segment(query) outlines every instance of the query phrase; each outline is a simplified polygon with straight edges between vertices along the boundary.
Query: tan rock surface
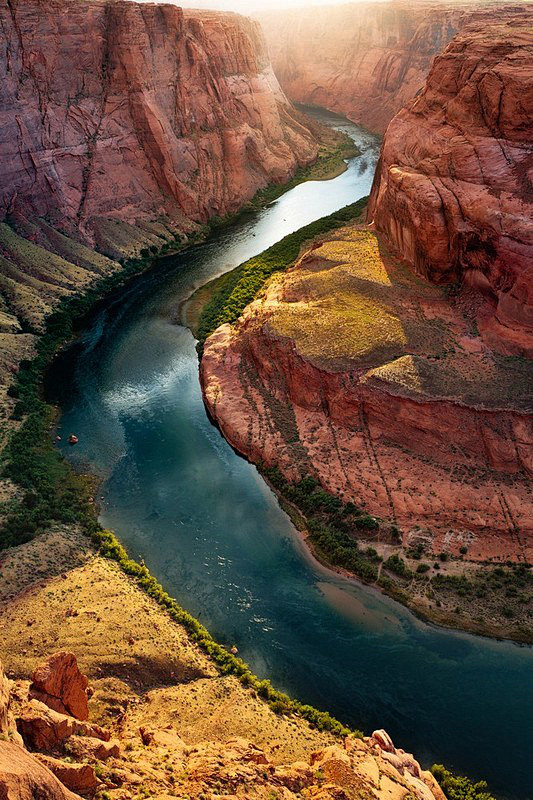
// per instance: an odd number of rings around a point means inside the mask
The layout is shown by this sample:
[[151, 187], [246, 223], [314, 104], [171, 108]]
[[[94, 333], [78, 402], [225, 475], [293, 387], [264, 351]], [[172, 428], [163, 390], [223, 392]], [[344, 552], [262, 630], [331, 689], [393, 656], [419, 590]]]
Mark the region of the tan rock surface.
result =
[[6, 800], [80, 800], [79, 795], [72, 793], [57, 779], [51, 771], [23, 749], [15, 744], [0, 740], [0, 797]]

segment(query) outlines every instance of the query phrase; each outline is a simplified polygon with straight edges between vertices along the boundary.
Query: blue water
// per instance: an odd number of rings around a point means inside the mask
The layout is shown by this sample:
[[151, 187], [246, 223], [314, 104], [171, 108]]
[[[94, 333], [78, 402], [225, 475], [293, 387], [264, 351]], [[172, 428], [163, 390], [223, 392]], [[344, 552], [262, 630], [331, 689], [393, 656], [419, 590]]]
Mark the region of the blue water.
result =
[[531, 724], [533, 650], [425, 625], [395, 602], [366, 587], [330, 574], [311, 559], [291, 524], [253, 466], [237, 456], [207, 419], [201, 397], [195, 343], [190, 331], [176, 323], [181, 305], [196, 287], [258, 253], [292, 231], [368, 193], [378, 153], [378, 140], [348, 122], [328, 121], [349, 131], [363, 151], [342, 176], [326, 183], [311, 182], [295, 188], [265, 210], [207, 244], [163, 262], [157, 270], [136, 280], [120, 297], [108, 302], [95, 316], [78, 345], [62, 359], [53, 374], [54, 382], [63, 384], [61, 434], [77, 433], [80, 445], [64, 450], [75, 464], [101, 475], [101, 523], [115, 530], [133, 557], [142, 557], [167, 590], [223, 643], [236, 645], [257, 674], [270, 678], [276, 687], [333, 713], [346, 723], [369, 731], [384, 726], [402, 748], [414, 751], [424, 765], [437, 761], [475, 777], [486, 777], [494, 791], [507, 798], [530, 798], [531, 753], [525, 751]]

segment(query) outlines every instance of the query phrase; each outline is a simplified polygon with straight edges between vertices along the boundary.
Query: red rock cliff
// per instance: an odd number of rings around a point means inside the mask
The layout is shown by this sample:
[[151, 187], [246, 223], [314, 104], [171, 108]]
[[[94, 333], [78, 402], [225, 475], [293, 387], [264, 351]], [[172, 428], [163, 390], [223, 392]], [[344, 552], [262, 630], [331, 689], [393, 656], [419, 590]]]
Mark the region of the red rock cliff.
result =
[[45, 0], [12, 0], [1, 4], [2, 54], [0, 61], [0, 161], [3, 169], [0, 190], [0, 219], [9, 211], [48, 217], [52, 223], [81, 228], [90, 238], [97, 220], [107, 216], [129, 221], [186, 216], [200, 222], [235, 210], [267, 183], [287, 179], [298, 165], [314, 160], [318, 150], [300, 115], [289, 104], [273, 74], [258, 24], [235, 14], [186, 12], [175, 6], [125, 2]]
[[456, 37], [434, 64], [422, 93], [395, 117], [387, 131], [369, 205], [369, 217], [378, 229], [386, 234], [391, 245], [421, 273], [437, 283], [463, 281], [483, 291], [489, 300], [477, 322], [488, 340], [508, 353], [533, 354], [533, 191], [532, 180], [533, 152], [533, 38], [531, 32], [531, 12], [499, 14], [490, 26], [473, 25]]
[[422, 86], [435, 56], [441, 52], [452, 38], [476, 12], [473, 3], [393, 2], [347, 4], [264, 14], [260, 18], [268, 43], [275, 72], [288, 96], [295, 101], [323, 106], [342, 114], [378, 133], [383, 133], [392, 117]]

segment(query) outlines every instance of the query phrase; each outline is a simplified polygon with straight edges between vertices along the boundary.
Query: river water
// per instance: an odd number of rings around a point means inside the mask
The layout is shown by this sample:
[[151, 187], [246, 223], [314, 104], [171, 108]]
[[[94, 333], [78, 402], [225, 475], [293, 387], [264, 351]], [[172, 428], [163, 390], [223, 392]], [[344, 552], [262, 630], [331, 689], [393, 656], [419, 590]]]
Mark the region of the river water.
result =
[[324, 120], [349, 132], [363, 151], [336, 180], [301, 184], [252, 218], [222, 232], [210, 242], [162, 262], [157, 269], [135, 280], [121, 295], [108, 301], [94, 316], [80, 341], [58, 361], [50, 377], [62, 409], [60, 434], [77, 433], [80, 444], [64, 451], [75, 465], [101, 475], [101, 522], [114, 530], [134, 558], [142, 557], [169, 593], [205, 624], [221, 643], [234, 645], [259, 676], [268, 677], [277, 688], [334, 714], [344, 722], [368, 732], [384, 726], [399, 745], [413, 752], [426, 766], [437, 760], [474, 777], [486, 777], [494, 791], [504, 798], [530, 798], [530, 768], [526, 744], [531, 729], [533, 649], [425, 625], [397, 603], [375, 591], [327, 572], [311, 559], [290, 522], [253, 466], [237, 456], [209, 421], [202, 404], [194, 339], [188, 330], [176, 323], [181, 305], [196, 287], [232, 268], [302, 226], [368, 194], [379, 150], [378, 139], [347, 122], [322, 114]]

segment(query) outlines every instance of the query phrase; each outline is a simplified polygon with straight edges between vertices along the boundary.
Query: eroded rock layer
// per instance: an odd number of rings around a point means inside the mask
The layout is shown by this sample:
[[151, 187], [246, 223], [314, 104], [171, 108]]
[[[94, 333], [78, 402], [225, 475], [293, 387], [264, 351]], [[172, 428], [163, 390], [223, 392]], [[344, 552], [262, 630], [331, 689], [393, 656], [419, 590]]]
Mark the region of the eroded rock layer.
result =
[[266, 35], [275, 72], [288, 96], [295, 101], [327, 107], [376, 132], [383, 133], [392, 117], [422, 87], [433, 60], [474, 14], [482, 13], [473, 3], [397, 2], [368, 2], [311, 8], [261, 14], [260, 20]]
[[422, 93], [395, 117], [387, 131], [369, 205], [369, 217], [401, 256], [408, 260], [418, 272], [439, 283], [465, 282], [485, 293], [490, 301], [479, 316], [479, 324], [487, 339], [507, 353], [533, 353], [533, 38], [531, 33], [532, 7], [520, 12], [500, 13], [489, 25], [473, 25], [456, 37], [443, 54], [436, 59]]
[[50, 223], [73, 229], [79, 226], [93, 244], [109, 236], [109, 219], [131, 222], [187, 218], [200, 221], [235, 210], [268, 182], [286, 180], [300, 164], [310, 163], [317, 155], [317, 145], [301, 116], [289, 105], [272, 71], [258, 24], [236, 14], [185, 12], [176, 6], [126, 2], [43, 0], [13, 0], [0, 6], [3, 54], [0, 63], [0, 160], [3, 166], [0, 193], [0, 218], [17, 210], [29, 216], [46, 216]]
[[467, 547], [470, 560], [531, 560], [533, 505], [530, 475], [533, 468], [532, 375], [527, 359], [508, 359], [492, 351], [479, 336], [469, 299], [460, 297], [450, 301], [443, 290], [417, 275], [388, 251], [383, 242], [367, 230], [346, 228], [303, 255], [296, 267], [273, 281], [264, 296], [248, 307], [236, 326], [222, 325], [206, 342], [201, 369], [206, 404], [228, 440], [255, 462], [279, 466], [291, 481], [308, 474], [316, 475], [324, 487], [346, 501], [363, 502], [369, 512], [401, 527], [406, 547], [413, 537], [424, 537], [429, 553], [444, 549], [455, 554]]

